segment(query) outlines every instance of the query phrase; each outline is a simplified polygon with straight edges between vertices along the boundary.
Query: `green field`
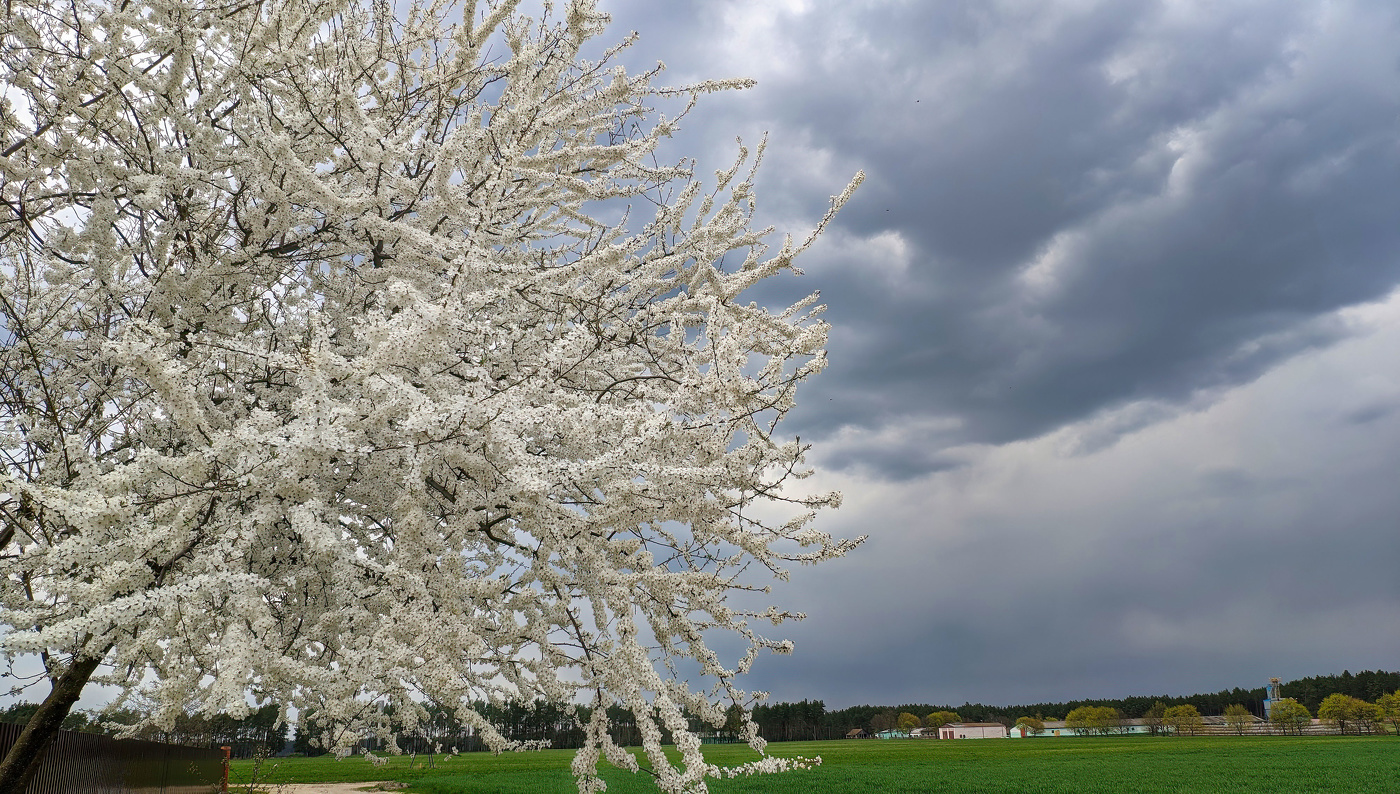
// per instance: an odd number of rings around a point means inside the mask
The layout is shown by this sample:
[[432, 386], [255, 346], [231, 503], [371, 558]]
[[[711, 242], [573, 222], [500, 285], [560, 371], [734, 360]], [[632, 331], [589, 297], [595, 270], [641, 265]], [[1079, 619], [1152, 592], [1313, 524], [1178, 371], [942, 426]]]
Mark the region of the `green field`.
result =
[[[767, 792], [801, 794], [833, 792], [943, 792], [1001, 794], [1099, 794], [1221, 792], [1388, 794], [1400, 793], [1400, 740], [1393, 737], [1215, 737], [1191, 738], [1106, 737], [957, 741], [915, 740], [778, 743], [769, 746], [773, 755], [822, 756], [823, 766], [813, 770], [710, 783], [714, 794]], [[298, 782], [399, 780], [413, 783], [409, 791], [432, 794], [563, 794], [575, 790], [568, 768], [572, 750], [499, 755], [477, 753], [439, 761], [431, 770], [419, 759], [411, 769], [408, 757], [395, 757], [378, 770], [362, 758], [280, 759], [268, 782]], [[610, 793], [654, 792], [646, 780], [618, 770], [604, 772]], [[741, 745], [706, 746], [706, 758], [721, 765], [750, 760], [754, 755]], [[231, 782], [246, 784], [253, 762], [237, 761], [231, 770]]]

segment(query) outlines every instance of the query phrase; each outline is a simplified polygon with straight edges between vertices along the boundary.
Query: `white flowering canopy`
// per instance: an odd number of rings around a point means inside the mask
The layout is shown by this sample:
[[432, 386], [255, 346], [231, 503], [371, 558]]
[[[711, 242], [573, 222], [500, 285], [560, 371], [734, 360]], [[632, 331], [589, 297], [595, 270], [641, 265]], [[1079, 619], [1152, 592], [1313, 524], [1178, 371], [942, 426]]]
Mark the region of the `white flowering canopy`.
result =
[[[748, 154], [705, 189], [686, 165], [656, 165], [653, 154], [698, 96], [744, 80], [662, 89], [614, 64], [619, 45], [594, 62], [580, 53], [608, 20], [583, 0], [526, 19], [511, 2], [399, 5], [310, 0], [9, 1], [0, 24], [0, 491], [3, 654], [105, 660], [94, 680], [120, 685], [151, 703], [150, 724], [166, 724], [184, 710], [243, 713], [250, 696], [314, 714], [345, 745], [378, 725], [384, 704], [411, 727], [426, 700], [449, 706], [499, 750], [510, 746], [470, 704], [511, 699], [625, 706], [635, 714], [656, 781], [666, 791], [703, 790], [707, 767], [685, 714], [722, 725], [726, 703], [747, 701], [734, 682], [761, 649], [788, 650], [756, 628], [794, 615], [734, 608], [729, 596], [790, 565], [836, 558], [856, 544], [811, 529], [812, 515], [838, 495], [795, 496], [783, 483], [804, 475], [803, 446], [776, 433], [800, 382], [822, 369], [827, 330], [812, 299], [777, 312], [740, 300], [744, 289], [787, 268], [807, 243], [765, 247], [766, 229], [756, 229]], [[582, 790], [597, 790], [599, 757], [636, 767], [608, 738], [606, 708], [594, 708], [574, 767]], [[727, 663], [706, 644], [712, 631], [738, 632], [751, 650]], [[660, 753], [662, 725], [683, 753], [678, 767]], [[682, 673], [698, 669], [708, 684], [692, 692]], [[657, 114], [655, 103], [674, 102], [677, 118]], [[769, 758], [743, 771], [782, 768]]]

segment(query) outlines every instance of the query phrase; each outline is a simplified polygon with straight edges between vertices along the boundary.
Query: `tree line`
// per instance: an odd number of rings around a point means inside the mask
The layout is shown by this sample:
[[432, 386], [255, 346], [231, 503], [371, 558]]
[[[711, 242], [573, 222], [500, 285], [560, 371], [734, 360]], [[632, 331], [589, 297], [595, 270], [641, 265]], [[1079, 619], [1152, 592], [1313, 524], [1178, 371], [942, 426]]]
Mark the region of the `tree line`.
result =
[[1400, 672], [1372, 671], [1368, 670], [1353, 674], [1345, 670], [1340, 675], [1314, 676], [1291, 681], [1282, 685], [1282, 695], [1286, 698], [1293, 698], [1313, 712], [1318, 710], [1326, 698], [1333, 694], [1341, 694], [1361, 700], [1375, 702], [1383, 696], [1400, 688]]
[[[1343, 693], [1332, 693], [1321, 700], [1316, 710], [1317, 718], [1335, 727], [1343, 734], [1380, 734], [1388, 732], [1387, 724], [1400, 735], [1400, 689], [1379, 696], [1374, 703]], [[1204, 732], [1205, 722], [1199, 710], [1192, 704], [1168, 706], [1158, 700], [1140, 720], [1153, 734], [1192, 736]], [[1065, 719], [1066, 727], [1091, 735], [1127, 732], [1131, 724], [1140, 721], [1126, 717], [1116, 709], [1109, 707], [1083, 706], [1070, 711]], [[1285, 734], [1300, 735], [1311, 723], [1313, 712], [1295, 698], [1282, 698], [1270, 705], [1268, 721], [1270, 728]], [[1257, 719], [1244, 705], [1236, 703], [1226, 707], [1222, 713], [1227, 729], [1241, 735], [1254, 729]], [[1016, 725], [1023, 727], [1030, 736], [1045, 731], [1044, 719], [1024, 716], [1017, 719]]]
[[[284, 748], [289, 726], [278, 724], [280, 708], [275, 704], [268, 704], [240, 718], [220, 714], [210, 717], [194, 714], [181, 714], [169, 730], [146, 726], [137, 731], [133, 738], [191, 746], [230, 747], [233, 757], [240, 758], [276, 754]], [[60, 729], [65, 730], [114, 736], [128, 726], [137, 724], [143, 717], [135, 709], [122, 708], [96, 713], [73, 711], [64, 718]], [[0, 711], [0, 722], [24, 725], [28, 722], [40, 705], [35, 703], [15, 703]]]
[[[1067, 714], [1077, 708], [1088, 706], [1116, 708], [1125, 718], [1145, 717], [1155, 704], [1161, 702], [1165, 707], [1192, 705], [1202, 714], [1224, 714], [1231, 705], [1242, 705], [1252, 714], [1261, 718], [1265, 717], [1264, 706], [1268, 691], [1263, 687], [1244, 689], [1237, 687], [1228, 690], [1184, 696], [1132, 696], [1120, 699], [1103, 699], [1037, 703], [1009, 706], [999, 710], [1002, 714]], [[1294, 700], [1315, 714], [1326, 697], [1335, 693], [1373, 702], [1385, 694], [1400, 689], [1400, 672], [1366, 671], [1354, 674], [1344, 670], [1341, 674], [1305, 677], [1282, 684], [1281, 695]]]
[[[754, 705], [751, 714], [761, 737], [768, 741], [800, 741], [844, 738], [854, 728], [876, 733], [891, 729], [936, 728], [951, 722], [999, 722], [1009, 728], [1026, 719], [1039, 722], [1063, 715], [1072, 727], [1086, 727], [1092, 732], [1110, 733], [1128, 719], [1145, 718], [1155, 732], [1191, 735], [1201, 731], [1201, 714], [1225, 714], [1228, 724], [1242, 728], [1256, 716], [1263, 718], [1265, 689], [1236, 689], [1186, 696], [1136, 696], [1120, 699], [994, 706], [979, 703], [949, 704], [910, 703], [894, 706], [860, 705], [829, 711], [820, 699]], [[1298, 732], [1313, 715], [1332, 721], [1334, 713], [1320, 708], [1328, 696], [1341, 695], [1360, 701], [1379, 701], [1389, 691], [1400, 690], [1400, 672], [1366, 671], [1354, 675], [1346, 671], [1339, 675], [1309, 677], [1284, 684], [1281, 690], [1291, 704], [1275, 710], [1275, 727], [1282, 732]], [[562, 706], [541, 703], [475, 704], [510, 741], [548, 741], [552, 747], [573, 748], [581, 744], [583, 736]], [[427, 753], [434, 744], [467, 752], [485, 749], [479, 737], [450, 717], [445, 710], [433, 708], [435, 728], [401, 735], [398, 741], [401, 751]], [[614, 705], [610, 710], [612, 741], [624, 746], [640, 744], [640, 733], [628, 711]], [[728, 722], [717, 729], [692, 716], [690, 731], [735, 736], [741, 725], [737, 709], [731, 708]], [[1381, 724], [1377, 720], [1357, 716], [1356, 705], [1342, 720], [1344, 732]], [[296, 749], [311, 754], [323, 752], [310, 742], [314, 732], [298, 728]], [[579, 720], [587, 721], [591, 711], [578, 706]], [[382, 743], [370, 742], [369, 749], [384, 750]]]
[[[586, 738], [581, 726], [590, 720], [594, 710], [584, 706], [570, 707], [537, 699], [533, 702], [473, 703], [471, 708], [483, 717], [508, 741], [566, 749], [582, 748]], [[381, 710], [399, 751], [405, 754], [431, 755], [449, 752], [476, 752], [490, 749], [477, 730], [457, 719], [452, 710], [435, 704], [425, 704], [428, 718], [411, 729], [396, 719], [392, 706]], [[298, 721], [293, 742], [294, 751], [310, 756], [324, 755], [336, 741], [316, 720], [313, 712]], [[609, 733], [613, 742], [622, 746], [642, 745], [642, 732], [632, 711], [619, 705], [608, 706]], [[392, 751], [387, 740], [375, 737], [364, 737], [357, 746], [357, 751]], [[688, 727], [694, 731], [715, 731], [693, 716]], [[725, 725], [736, 734], [740, 723], [735, 713]], [[672, 734], [662, 725], [662, 743], [672, 743]]]
[[[147, 726], [138, 730], [133, 738], [192, 746], [231, 747], [234, 758], [275, 755], [283, 750], [291, 732], [294, 752], [310, 756], [326, 755], [335, 740], [316, 722], [314, 711], [302, 715], [295, 726], [278, 725], [279, 705], [269, 703], [239, 719], [223, 714], [210, 717], [188, 713], [178, 717], [169, 731]], [[589, 707], [576, 706], [572, 715], [565, 705], [540, 702], [474, 703], [472, 708], [487, 719], [508, 741], [546, 744], [552, 748], [577, 749], [586, 740], [579, 723], [587, 723], [593, 713]], [[449, 709], [429, 703], [427, 719], [411, 730], [396, 718], [392, 706], [381, 711], [400, 753], [424, 755], [489, 750], [479, 733], [457, 719]], [[113, 736], [142, 719], [136, 710], [123, 708], [94, 713], [73, 710], [63, 721], [61, 729]], [[641, 730], [631, 710], [615, 704], [608, 708], [611, 739], [622, 747], [642, 744]], [[726, 724], [717, 729], [692, 715], [689, 730], [737, 735], [742, 723], [738, 710], [731, 707]], [[24, 725], [39, 707], [37, 703], [16, 703], [0, 710], [0, 722]], [[356, 749], [380, 752], [390, 749], [386, 740], [365, 736]], [[672, 735], [663, 726], [662, 743], [672, 743]], [[784, 738], [804, 738], [795, 732]]]
[[[1192, 735], [1202, 730], [1201, 714], [1223, 714], [1230, 726], [1242, 732], [1255, 716], [1262, 718], [1265, 689], [1233, 689], [1207, 694], [1054, 702], [1002, 706], [968, 703], [957, 706], [942, 704], [861, 705], [828, 711], [822, 699], [758, 704], [751, 711], [760, 736], [771, 742], [844, 738], [853, 728], [874, 732], [938, 727], [951, 722], [998, 722], [1009, 728], [1023, 724], [1032, 735], [1043, 728], [1043, 722], [1064, 718], [1068, 726], [1093, 734], [1119, 732], [1131, 719], [1144, 718], [1152, 732]], [[1400, 672], [1366, 671], [1355, 674], [1345, 671], [1339, 675], [1309, 677], [1282, 684], [1283, 701], [1273, 705], [1273, 727], [1284, 733], [1299, 733], [1314, 715], [1339, 727], [1345, 733], [1382, 732], [1386, 723], [1400, 729]], [[178, 744], [232, 747], [235, 758], [282, 751], [290, 726], [277, 726], [278, 705], [269, 703], [243, 717], [187, 715], [180, 718], [169, 731], [145, 727], [137, 737]], [[473, 708], [491, 721], [508, 741], [545, 743], [554, 748], [578, 748], [584, 741], [583, 733], [565, 705], [540, 702], [474, 703]], [[488, 749], [478, 734], [443, 707], [428, 706], [429, 720], [410, 731], [394, 720], [392, 708], [384, 710], [400, 752], [429, 755], [448, 751], [471, 752]], [[125, 709], [96, 714], [73, 712], [64, 720], [63, 729], [111, 735], [140, 719], [134, 711]], [[322, 755], [332, 743], [308, 713], [295, 726], [293, 750], [308, 755]], [[641, 744], [640, 731], [629, 710], [616, 705], [609, 709], [612, 741], [624, 746]], [[737, 736], [742, 723], [737, 708], [730, 708], [727, 723], [716, 728], [692, 716], [689, 730], [716, 735]], [[38, 705], [18, 702], [0, 711], [0, 722], [25, 724]], [[366, 737], [359, 748], [379, 752], [389, 749], [385, 741]], [[576, 720], [586, 722], [592, 714], [588, 707], [575, 707]]]
[[[1150, 721], [1162, 719], [1169, 710], [1184, 720], [1184, 731], [1189, 734], [1194, 730], [1189, 714], [1219, 715], [1244, 714], [1265, 718], [1266, 688], [1233, 689], [1182, 696], [1133, 696], [1117, 699], [1092, 699], [997, 706], [966, 702], [959, 706], [944, 704], [859, 705], [827, 712], [822, 701], [781, 702], [754, 707], [752, 715], [761, 736], [769, 741], [842, 738], [855, 728], [874, 732], [911, 727], [936, 727], [947, 722], [998, 722], [1010, 728], [1028, 714], [1039, 720], [1059, 719], [1042, 715], [1095, 714], [1100, 722], [1110, 710], [1114, 720], [1146, 718]], [[1373, 704], [1400, 688], [1400, 672], [1364, 671], [1354, 674], [1345, 670], [1339, 675], [1308, 676], [1282, 684], [1282, 697], [1297, 704], [1311, 716], [1331, 720], [1319, 711], [1325, 701], [1334, 694]], [[1343, 722], [1359, 725], [1376, 724], [1362, 719]], [[919, 724], [910, 723], [909, 717], [916, 718]], [[1290, 720], [1298, 719], [1295, 711]]]

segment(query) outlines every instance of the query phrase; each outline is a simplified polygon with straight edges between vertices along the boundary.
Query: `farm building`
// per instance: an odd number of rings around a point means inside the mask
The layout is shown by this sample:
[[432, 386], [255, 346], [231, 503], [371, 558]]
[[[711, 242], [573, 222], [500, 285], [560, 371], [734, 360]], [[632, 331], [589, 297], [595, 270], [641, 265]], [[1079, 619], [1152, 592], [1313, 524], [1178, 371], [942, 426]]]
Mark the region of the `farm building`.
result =
[[939, 739], [999, 738], [1007, 738], [1007, 727], [999, 723], [981, 722], [983, 723], [950, 723], [943, 726], [939, 729]]
[[[1241, 729], [1231, 725], [1224, 716], [1202, 716], [1202, 725], [1196, 730], [1203, 735], [1233, 735], [1237, 733], [1254, 734], [1268, 734], [1272, 732], [1268, 723], [1252, 715]], [[1067, 737], [1092, 735], [1098, 732], [1092, 729], [1068, 727], [1065, 721], [1047, 721], [1043, 723], [1045, 729], [1036, 735], [1020, 724], [1010, 729], [1009, 738], [1023, 738], [1032, 736], [1051, 737]], [[1146, 718], [1127, 718], [1107, 730], [1112, 734], [1149, 734], [1154, 732], [1154, 728]], [[1158, 722], [1155, 732], [1170, 733], [1171, 728]]]
[[854, 728], [847, 732], [845, 738], [850, 739], [862, 739], [871, 738], [870, 734], [862, 728]]
[[[1034, 735], [1045, 737], [1074, 736], [1085, 736], [1094, 734], [1093, 729], [1068, 727], [1065, 721], [1058, 721], [1046, 720], [1043, 724], [1045, 729], [1038, 734], [1032, 734], [1023, 726], [1019, 725], [1012, 728], [1009, 733], [1009, 738], [1022, 738]], [[1138, 718], [1122, 720], [1120, 724], [1110, 730], [1115, 734], [1146, 734], [1152, 732], [1145, 719]]]
[[889, 730], [883, 731], [877, 733], [876, 736], [881, 739], [909, 738], [909, 732], [902, 730], [893, 729]]

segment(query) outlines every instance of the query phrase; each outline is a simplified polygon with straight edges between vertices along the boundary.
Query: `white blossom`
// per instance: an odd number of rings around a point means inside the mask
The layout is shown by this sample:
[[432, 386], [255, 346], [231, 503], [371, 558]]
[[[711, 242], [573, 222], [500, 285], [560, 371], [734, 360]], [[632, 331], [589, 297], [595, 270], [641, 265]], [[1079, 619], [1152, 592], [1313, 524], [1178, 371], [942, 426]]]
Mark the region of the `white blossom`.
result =
[[[750, 702], [735, 681], [761, 650], [791, 651], [753, 626], [798, 615], [735, 608], [729, 596], [786, 576], [785, 565], [837, 558], [860, 541], [831, 538], [810, 524], [837, 494], [798, 495], [784, 483], [805, 476], [804, 445], [778, 432], [800, 383], [824, 368], [827, 331], [815, 297], [775, 311], [740, 299], [745, 289], [793, 265], [858, 182], [839, 195], [811, 237], [770, 250], [754, 220], [753, 182], [762, 144], [704, 187], [685, 163], [657, 164], [652, 156], [704, 93], [748, 86], [742, 79], [663, 89], [615, 64], [619, 44], [594, 61], [581, 53], [608, 21], [588, 0], [571, 0], [533, 21], [508, 2], [403, 5], [287, 0], [245, 4], [12, 0], [0, 24], [0, 561], [2, 653], [104, 658], [100, 679], [150, 703], [149, 723], [167, 722], [183, 710], [240, 712], [250, 696], [314, 715], [345, 753], [364, 735], [388, 736], [384, 705], [412, 731], [429, 701], [448, 705], [495, 750], [516, 749], [470, 704], [538, 699], [595, 706], [573, 767], [581, 791], [602, 791], [598, 762], [638, 769], [635, 758], [609, 741], [605, 706], [621, 704], [633, 712], [660, 789], [703, 792], [705, 776], [757, 774], [820, 762], [767, 757], [726, 772], [704, 762], [686, 714], [722, 724], [724, 703]], [[750, 652], [727, 664], [704, 639], [716, 629], [742, 635]], [[691, 659], [710, 683], [692, 691], [676, 662]], [[662, 727], [677, 739], [679, 767], [661, 754]], [[743, 735], [763, 751], [751, 721]]]

